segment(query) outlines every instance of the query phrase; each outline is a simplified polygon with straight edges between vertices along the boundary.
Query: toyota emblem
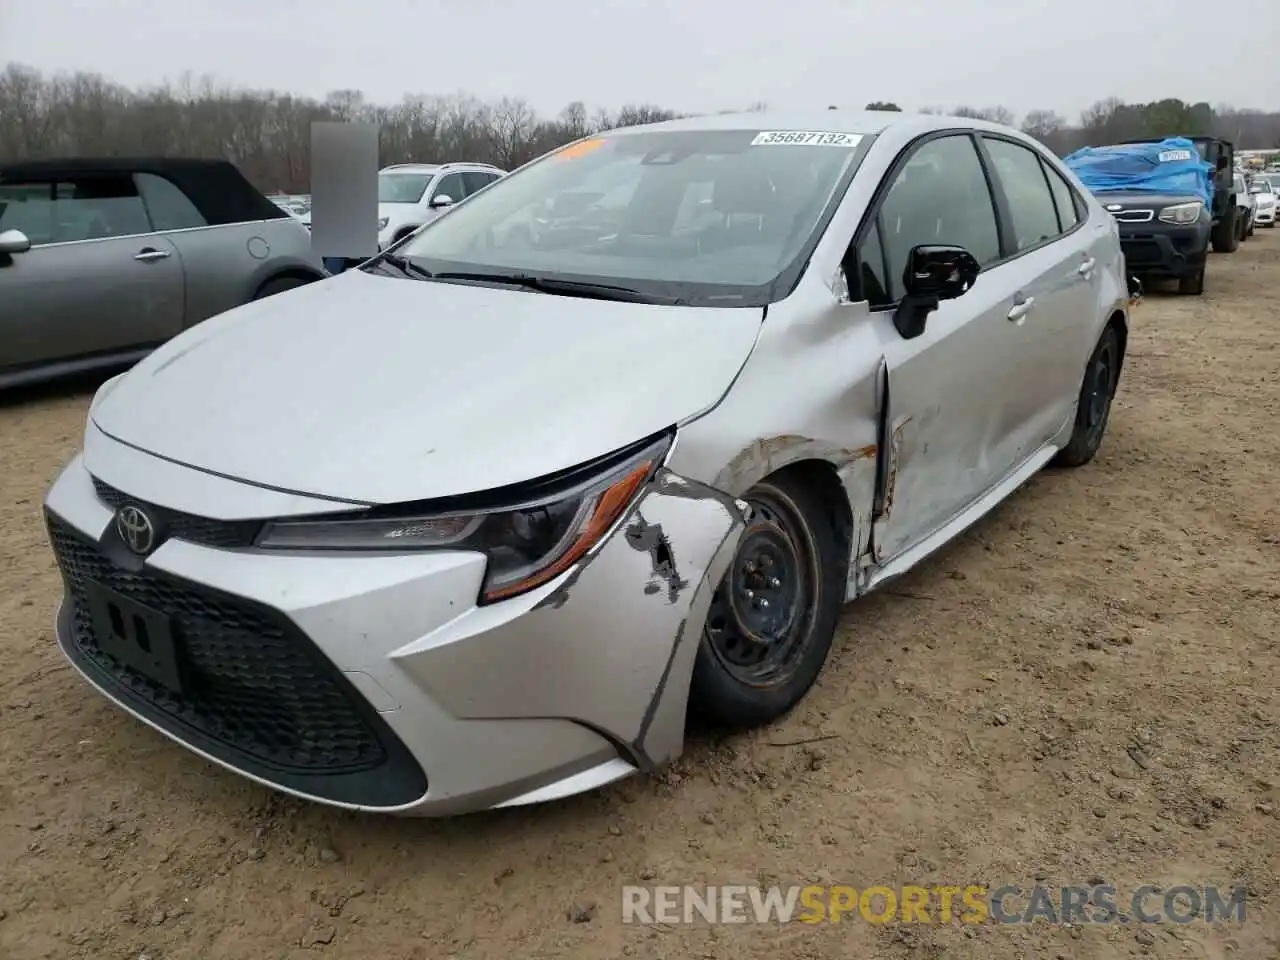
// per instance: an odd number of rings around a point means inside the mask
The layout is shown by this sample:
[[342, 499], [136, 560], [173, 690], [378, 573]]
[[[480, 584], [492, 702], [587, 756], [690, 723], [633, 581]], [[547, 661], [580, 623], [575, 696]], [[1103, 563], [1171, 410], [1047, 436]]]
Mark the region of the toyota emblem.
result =
[[132, 505], [127, 505], [120, 508], [115, 518], [115, 528], [122, 541], [136, 554], [145, 555], [154, 547], [156, 538], [155, 526], [150, 517], [139, 507]]

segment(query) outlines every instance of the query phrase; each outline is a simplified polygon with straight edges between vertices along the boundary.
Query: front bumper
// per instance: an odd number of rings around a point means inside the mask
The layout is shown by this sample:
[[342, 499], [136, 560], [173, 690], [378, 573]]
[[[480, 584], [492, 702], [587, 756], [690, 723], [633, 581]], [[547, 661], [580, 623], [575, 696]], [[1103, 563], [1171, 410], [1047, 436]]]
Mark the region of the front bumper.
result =
[[[745, 517], [742, 503], [663, 469], [620, 523], [583, 564], [534, 592], [497, 604], [476, 607], [485, 561], [479, 554], [434, 552], [383, 555], [263, 551], [247, 546], [254, 517], [306, 513], [306, 502], [174, 465], [99, 438], [85, 456], [78, 456], [57, 479], [46, 500], [46, 518], [66, 589], [57, 620], [57, 641], [70, 662], [99, 692], [142, 721], [206, 758], [258, 782], [317, 802], [353, 809], [432, 817], [541, 801], [587, 790], [673, 759], [682, 749], [689, 678], [710, 596], [727, 568]], [[95, 583], [169, 618], [183, 672], [179, 693], [119, 662], [99, 645], [104, 623]], [[127, 502], [165, 510], [171, 536], [143, 560], [129, 553], [116, 531], [114, 507]], [[193, 497], [219, 504], [215, 519], [192, 514]]]
[[1195, 272], [1205, 263], [1211, 229], [1205, 222], [1184, 226], [1167, 225], [1153, 221], [1140, 224], [1120, 223], [1120, 238], [1127, 269], [1138, 276], [1176, 279]]
[[1276, 207], [1270, 207], [1268, 208], [1260, 208], [1255, 212], [1254, 225], [1273, 225], [1276, 221]]

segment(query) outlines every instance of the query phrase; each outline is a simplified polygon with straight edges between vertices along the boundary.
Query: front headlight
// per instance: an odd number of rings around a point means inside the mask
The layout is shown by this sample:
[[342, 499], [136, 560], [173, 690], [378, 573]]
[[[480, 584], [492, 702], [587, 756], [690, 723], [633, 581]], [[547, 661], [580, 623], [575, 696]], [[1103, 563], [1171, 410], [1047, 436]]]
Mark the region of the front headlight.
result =
[[492, 602], [512, 597], [547, 583], [579, 561], [599, 543], [635, 500], [639, 491], [661, 465], [673, 440], [669, 434], [594, 468], [584, 468], [553, 491], [516, 504], [470, 510], [389, 515], [377, 508], [357, 517], [275, 521], [265, 526], [256, 543], [261, 548], [288, 550], [415, 551], [424, 550], [478, 551], [489, 558], [479, 602]]
[[389, 222], [389, 217], [383, 217], [378, 219], [378, 227], [379, 231], [380, 231], [386, 228]]
[[1161, 209], [1158, 215], [1158, 219], [1163, 222], [1173, 224], [1187, 224], [1194, 223], [1200, 216], [1204, 204], [1198, 201], [1187, 202], [1165, 207]]

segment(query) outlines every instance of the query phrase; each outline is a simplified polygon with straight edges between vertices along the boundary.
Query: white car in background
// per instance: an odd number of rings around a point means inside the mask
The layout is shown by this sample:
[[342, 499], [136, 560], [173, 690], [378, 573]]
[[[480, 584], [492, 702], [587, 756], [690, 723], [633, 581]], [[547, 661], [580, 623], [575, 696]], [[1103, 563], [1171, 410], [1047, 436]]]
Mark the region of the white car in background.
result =
[[1242, 225], [1240, 229], [1240, 240], [1245, 240], [1252, 236], [1255, 228], [1255, 220], [1256, 204], [1251, 192], [1250, 184], [1243, 173], [1237, 172], [1234, 177], [1233, 188], [1239, 210], [1240, 221]]
[[1254, 202], [1254, 225], [1272, 229], [1276, 226], [1277, 204], [1276, 184], [1280, 182], [1280, 175], [1267, 176], [1261, 175], [1255, 178], [1249, 188], [1250, 197]]
[[506, 171], [489, 164], [460, 162], [442, 164], [410, 163], [390, 165], [378, 173], [378, 249], [384, 249], [435, 218], [447, 208], [473, 194], [506, 175]]

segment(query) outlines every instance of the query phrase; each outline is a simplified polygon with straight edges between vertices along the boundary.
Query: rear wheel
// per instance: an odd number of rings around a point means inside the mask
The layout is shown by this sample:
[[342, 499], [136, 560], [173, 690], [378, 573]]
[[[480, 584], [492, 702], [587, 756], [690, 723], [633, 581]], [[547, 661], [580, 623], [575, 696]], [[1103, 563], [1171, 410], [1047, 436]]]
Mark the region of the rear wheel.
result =
[[696, 656], [690, 692], [690, 711], [702, 719], [723, 727], [746, 729], [768, 724], [789, 712], [814, 685], [830, 649], [844, 595], [847, 557], [821, 493], [800, 474], [783, 472], [759, 483], [744, 496], [752, 508], [752, 516], [740, 539], [729, 571], [713, 597]]
[[1183, 275], [1178, 281], [1178, 290], [1181, 295], [1200, 295], [1204, 293], [1205, 266], [1202, 262], [1193, 273]]
[[1121, 367], [1122, 353], [1119, 333], [1113, 325], [1107, 325], [1089, 361], [1079, 394], [1075, 424], [1069, 443], [1058, 453], [1053, 462], [1055, 466], [1078, 467], [1091, 461], [1097, 453], [1105, 433]]
[[264, 283], [258, 290], [253, 299], [259, 300], [309, 283], [313, 280], [296, 277], [278, 277]]

